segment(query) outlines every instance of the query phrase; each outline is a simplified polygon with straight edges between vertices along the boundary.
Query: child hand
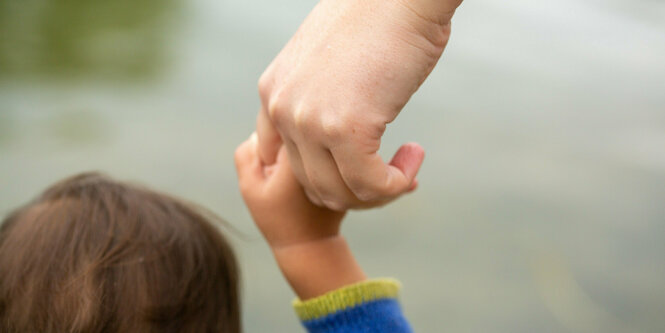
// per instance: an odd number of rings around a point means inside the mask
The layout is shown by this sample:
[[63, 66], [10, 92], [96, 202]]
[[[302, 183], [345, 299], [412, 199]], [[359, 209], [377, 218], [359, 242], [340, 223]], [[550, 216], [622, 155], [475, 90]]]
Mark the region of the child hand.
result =
[[256, 224], [271, 247], [282, 247], [318, 241], [337, 236], [344, 213], [334, 211], [314, 205], [308, 199], [292, 172], [286, 152], [283, 148], [279, 153], [277, 162], [273, 165], [266, 167], [261, 164], [257, 150], [257, 137], [254, 132], [250, 138], [239, 146], [235, 153], [235, 159], [239, 180], [240, 189], [244, 199]]
[[257, 151], [257, 137], [255, 133], [249, 139], [238, 147], [235, 154], [235, 159], [240, 188], [244, 199], [257, 226], [270, 246], [278, 265], [286, 279], [301, 300], [309, 299], [339, 288], [365, 280], [366, 276], [354, 258], [345, 239], [339, 234], [341, 221], [345, 213], [334, 211], [314, 205], [309, 200], [291, 170], [286, 151], [282, 147], [275, 164], [268, 167], [261, 164]]

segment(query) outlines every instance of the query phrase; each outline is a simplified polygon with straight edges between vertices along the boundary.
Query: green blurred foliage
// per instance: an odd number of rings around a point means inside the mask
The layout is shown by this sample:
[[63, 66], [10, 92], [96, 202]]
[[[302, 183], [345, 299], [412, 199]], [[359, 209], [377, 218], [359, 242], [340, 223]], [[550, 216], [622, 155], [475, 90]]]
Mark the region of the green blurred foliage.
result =
[[173, 21], [177, 0], [0, 0], [0, 80], [20, 76], [42, 75], [60, 78], [74, 78], [82, 76], [101, 76], [105, 78], [133, 78], [152, 74], [159, 70], [165, 60], [166, 35]]
[[13, 127], [14, 120], [11, 112], [4, 110], [0, 110], [0, 146], [2, 146], [11, 140], [13, 136], [14, 126]]
[[99, 113], [94, 112], [91, 110], [71, 110], [71, 111], [55, 113], [48, 120], [47, 126], [49, 134], [54, 138], [65, 143], [72, 144], [92, 143], [99, 142], [107, 135], [108, 125]]

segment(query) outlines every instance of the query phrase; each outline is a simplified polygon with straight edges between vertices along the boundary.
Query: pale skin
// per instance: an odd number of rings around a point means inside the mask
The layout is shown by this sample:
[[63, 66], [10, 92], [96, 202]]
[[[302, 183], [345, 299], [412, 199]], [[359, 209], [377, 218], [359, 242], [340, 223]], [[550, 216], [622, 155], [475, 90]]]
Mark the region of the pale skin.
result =
[[340, 233], [340, 226], [345, 213], [314, 205], [306, 196], [303, 189], [293, 174], [285, 150], [280, 151], [274, 164], [268, 167], [262, 163], [257, 153], [258, 138], [254, 133], [250, 138], [238, 147], [235, 154], [235, 161], [242, 196], [255, 222], [271, 249], [278, 265], [284, 276], [298, 297], [302, 300], [310, 299], [342, 287], [366, 280], [365, 274], [355, 259], [345, 239]]
[[305, 194], [314, 204], [339, 211], [351, 208], [366, 208], [382, 205], [415, 188], [417, 174], [424, 157], [423, 148], [413, 143], [406, 144], [399, 149], [390, 162], [385, 163], [378, 153], [382, 136], [388, 124], [394, 120], [413, 94], [429, 75], [447, 45], [452, 16], [463, 0], [322, 0], [312, 11], [292, 38], [264, 72], [259, 81], [259, 91], [262, 106], [257, 121], [259, 163], [267, 167], [276, 163], [281, 147], [285, 148], [295, 176], [304, 188]]

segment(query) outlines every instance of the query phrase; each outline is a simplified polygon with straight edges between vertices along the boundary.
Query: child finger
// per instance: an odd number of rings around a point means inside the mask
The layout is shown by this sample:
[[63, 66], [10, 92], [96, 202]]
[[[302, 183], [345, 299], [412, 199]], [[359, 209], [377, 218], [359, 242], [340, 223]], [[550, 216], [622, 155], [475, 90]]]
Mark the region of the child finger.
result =
[[241, 185], [246, 182], [255, 183], [262, 181], [263, 175], [261, 168], [261, 164], [258, 158], [257, 149], [257, 144], [258, 142], [256, 133], [253, 133], [248, 140], [239, 145], [235, 152], [234, 158], [237, 172]]

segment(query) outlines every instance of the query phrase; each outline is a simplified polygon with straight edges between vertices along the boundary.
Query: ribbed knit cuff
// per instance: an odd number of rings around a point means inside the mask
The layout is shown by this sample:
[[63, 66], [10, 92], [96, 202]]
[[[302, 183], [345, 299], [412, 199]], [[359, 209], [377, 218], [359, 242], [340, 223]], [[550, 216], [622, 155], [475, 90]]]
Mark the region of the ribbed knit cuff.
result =
[[398, 280], [385, 278], [382, 279], [374, 279], [365, 281], [338, 289], [323, 295], [306, 301], [294, 300], [293, 306], [297, 315], [303, 322], [321, 318], [368, 302], [386, 299], [396, 299], [401, 285]]

